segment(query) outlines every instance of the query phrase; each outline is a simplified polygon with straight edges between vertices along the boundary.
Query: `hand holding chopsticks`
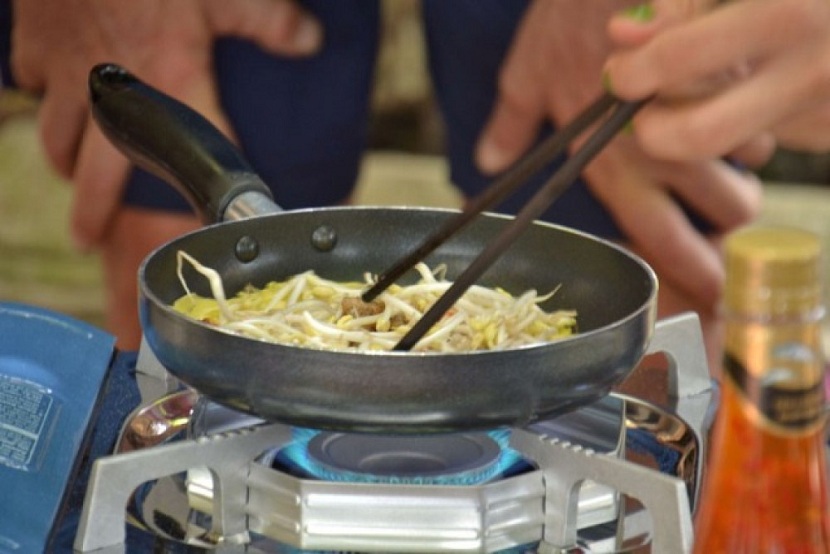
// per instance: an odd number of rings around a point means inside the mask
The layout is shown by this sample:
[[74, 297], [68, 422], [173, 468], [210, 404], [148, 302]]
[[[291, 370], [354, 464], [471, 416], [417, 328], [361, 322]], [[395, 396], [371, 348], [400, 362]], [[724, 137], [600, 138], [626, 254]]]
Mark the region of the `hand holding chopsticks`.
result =
[[569, 124], [542, 143], [509, 171], [468, 204], [463, 211], [423, 242], [418, 248], [380, 275], [376, 283], [362, 294], [363, 301], [371, 301], [407, 271], [482, 212], [505, 198], [545, 165], [566, 150], [571, 142], [596, 122], [605, 119], [585, 142], [545, 183], [519, 212], [516, 217], [476, 258], [398, 343], [394, 350], [409, 351], [464, 293], [521, 234], [537, 218], [576, 180], [584, 168], [647, 101], [623, 102], [606, 93], [596, 100]]

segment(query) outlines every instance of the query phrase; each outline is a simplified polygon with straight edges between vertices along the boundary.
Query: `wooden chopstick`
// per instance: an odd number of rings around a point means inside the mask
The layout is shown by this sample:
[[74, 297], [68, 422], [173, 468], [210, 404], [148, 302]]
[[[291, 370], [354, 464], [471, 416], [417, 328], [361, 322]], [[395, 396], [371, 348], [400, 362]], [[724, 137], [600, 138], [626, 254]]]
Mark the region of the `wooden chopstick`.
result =
[[565, 127], [548, 137], [481, 193], [466, 204], [462, 212], [450, 219], [434, 233], [428, 236], [418, 247], [402, 258], [380, 275], [372, 286], [362, 293], [362, 301], [371, 302], [399, 278], [452, 236], [477, 217], [480, 213], [497, 204], [510, 195], [546, 165], [564, 152], [572, 141], [611, 109], [617, 101], [611, 94], [603, 94], [584, 110]]

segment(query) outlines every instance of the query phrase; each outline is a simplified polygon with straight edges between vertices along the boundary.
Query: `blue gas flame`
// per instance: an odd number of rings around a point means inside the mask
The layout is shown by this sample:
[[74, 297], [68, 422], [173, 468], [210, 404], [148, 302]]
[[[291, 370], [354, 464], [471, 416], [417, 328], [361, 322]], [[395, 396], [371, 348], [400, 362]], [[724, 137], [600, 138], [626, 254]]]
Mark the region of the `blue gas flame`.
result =
[[485, 483], [514, 471], [525, 464], [521, 454], [509, 446], [510, 429], [500, 429], [491, 431], [486, 434], [500, 447], [501, 452], [492, 463], [484, 467], [461, 472], [427, 476], [409, 476], [379, 475], [331, 468], [320, 463], [308, 454], [308, 445], [321, 431], [313, 429], [293, 428], [293, 441], [282, 449], [278, 456], [282, 460], [287, 460], [301, 471], [313, 477], [324, 481], [397, 484], [436, 485], [475, 485]]

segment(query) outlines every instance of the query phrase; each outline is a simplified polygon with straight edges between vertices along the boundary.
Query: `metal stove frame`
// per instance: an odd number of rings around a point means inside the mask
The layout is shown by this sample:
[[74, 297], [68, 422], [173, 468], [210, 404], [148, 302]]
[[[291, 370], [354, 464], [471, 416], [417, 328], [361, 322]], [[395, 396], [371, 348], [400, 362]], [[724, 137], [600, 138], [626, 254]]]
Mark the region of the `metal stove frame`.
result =
[[[141, 484], [199, 467], [207, 467], [212, 477], [211, 527], [207, 541], [216, 541], [215, 552], [245, 552], [252, 533], [265, 533], [293, 547], [311, 550], [425, 552], [492, 552], [537, 541], [540, 553], [568, 552], [577, 544], [580, 490], [585, 482], [600, 484], [640, 501], [650, 518], [652, 552], [688, 552], [692, 543], [691, 513], [698, 494], [713, 392], [698, 317], [692, 313], [657, 322], [648, 353], [664, 353], [669, 363], [670, 410], [689, 424], [699, 445], [691, 485], [684, 480], [591, 448], [549, 435], [533, 426], [512, 430], [511, 445], [539, 468], [527, 473], [478, 486], [404, 485], [310, 481], [289, 476], [251, 460], [261, 455], [264, 445], [281, 445], [291, 440], [290, 428], [281, 424], [264, 424], [110, 456], [95, 462], [75, 544], [76, 552], [125, 552], [125, 506]], [[142, 397], [157, 398], [170, 390], [172, 383], [164, 368], [140, 359]], [[649, 520], [626, 518], [625, 526], [648, 526]]]

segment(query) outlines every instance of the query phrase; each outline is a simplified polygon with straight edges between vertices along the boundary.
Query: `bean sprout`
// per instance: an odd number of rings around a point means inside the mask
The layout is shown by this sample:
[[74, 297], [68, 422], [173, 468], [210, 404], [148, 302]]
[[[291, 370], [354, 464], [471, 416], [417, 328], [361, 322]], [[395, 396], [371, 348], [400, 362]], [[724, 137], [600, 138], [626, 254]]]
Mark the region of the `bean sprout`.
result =
[[[367, 273], [363, 282], [338, 282], [324, 279], [310, 270], [280, 282], [272, 281], [260, 289], [249, 285], [229, 300], [226, 296], [221, 275], [180, 250], [177, 254], [177, 275], [186, 293], [173, 304], [174, 309], [194, 319], [249, 338], [309, 348], [358, 351], [389, 351], [452, 283], [445, 279], [446, 266], [431, 269], [422, 262], [414, 268], [421, 277], [417, 283], [409, 285], [393, 285], [370, 304], [359, 299], [362, 292], [375, 278]], [[481, 350], [502, 350], [557, 340], [576, 332], [576, 312], [571, 310], [544, 311], [539, 304], [551, 298], [556, 291], [541, 296], [531, 289], [516, 297], [502, 289], [473, 285], [412, 350], [426, 352], [459, 352]], [[182, 268], [185, 261], [208, 280], [212, 297], [204, 297], [192, 292], [184, 277]]]

